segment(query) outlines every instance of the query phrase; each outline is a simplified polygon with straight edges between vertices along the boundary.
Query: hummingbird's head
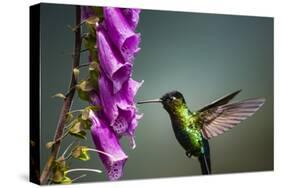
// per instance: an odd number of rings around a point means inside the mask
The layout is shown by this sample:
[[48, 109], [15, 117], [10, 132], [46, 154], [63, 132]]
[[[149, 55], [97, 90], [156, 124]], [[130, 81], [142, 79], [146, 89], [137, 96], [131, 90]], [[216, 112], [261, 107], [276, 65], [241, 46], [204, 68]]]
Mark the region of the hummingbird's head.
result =
[[183, 96], [180, 92], [176, 91], [172, 91], [163, 95], [160, 99], [156, 99], [143, 101], [138, 102], [138, 104], [149, 103], [162, 103], [164, 108], [169, 112], [175, 111], [176, 108], [181, 107], [181, 106], [186, 104]]
[[165, 94], [160, 98], [164, 108], [169, 112], [173, 111], [177, 108], [183, 105], [185, 105], [185, 100], [182, 94], [178, 91], [172, 91], [170, 92], [169, 92]]

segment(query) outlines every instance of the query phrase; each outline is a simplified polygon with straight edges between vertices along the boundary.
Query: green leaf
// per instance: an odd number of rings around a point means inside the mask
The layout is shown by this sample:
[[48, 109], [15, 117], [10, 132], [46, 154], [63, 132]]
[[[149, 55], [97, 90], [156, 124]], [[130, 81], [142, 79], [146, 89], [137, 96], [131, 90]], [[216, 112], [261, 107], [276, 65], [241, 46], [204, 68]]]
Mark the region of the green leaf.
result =
[[61, 184], [71, 184], [72, 182], [72, 180], [68, 177], [66, 176], [65, 175], [61, 181]]
[[90, 79], [94, 89], [97, 91], [99, 90], [98, 81], [99, 77], [99, 73], [96, 71], [90, 71], [89, 73]]
[[80, 72], [81, 71], [77, 68], [74, 68], [73, 71], [74, 77], [77, 82]]
[[83, 129], [83, 127], [80, 121], [76, 120], [76, 121], [73, 126], [70, 127], [69, 132], [70, 134], [79, 138], [86, 139], [86, 133]]
[[82, 129], [81, 128], [81, 124], [78, 120], [77, 123], [76, 121], [74, 125], [70, 127], [69, 132], [74, 134], [79, 133]]
[[53, 145], [57, 142], [53, 141], [51, 141], [46, 144], [46, 148], [49, 149], [53, 147]]
[[98, 63], [94, 61], [94, 62], [91, 63], [89, 67], [89, 75], [90, 81], [92, 84], [95, 90], [98, 90], [98, 85], [99, 73], [100, 71]]
[[85, 107], [82, 112], [80, 117], [80, 119], [85, 121], [89, 119], [90, 110], [91, 111], [98, 111], [102, 108], [100, 106], [96, 105], [91, 105], [86, 107]]
[[61, 93], [58, 93], [52, 96], [53, 98], [56, 97], [62, 98], [65, 99], [67, 97], [65, 95]]
[[72, 119], [73, 118], [73, 114], [71, 112], [67, 112], [69, 113], [66, 113], [65, 122], [65, 124], [69, 123]]
[[92, 61], [89, 66], [89, 70], [91, 71], [96, 70], [99, 72], [99, 65], [97, 61]]
[[94, 88], [93, 84], [88, 80], [83, 80], [83, 82], [82, 80], [78, 86], [82, 91], [89, 92], [93, 90]]
[[84, 131], [80, 131], [79, 133], [73, 134], [72, 135], [78, 138], [83, 139], [87, 139], [86, 134], [86, 132]]
[[88, 101], [90, 100], [90, 97], [89, 92], [82, 91], [79, 87], [77, 90], [78, 95], [81, 100]]
[[77, 159], [79, 159], [83, 161], [91, 160], [90, 159], [90, 157], [88, 148], [85, 146], [79, 146], [75, 147], [72, 151], [72, 156]]
[[63, 157], [58, 158], [56, 161], [55, 159], [54, 165], [54, 169], [57, 170], [58, 169], [62, 171], [66, 171], [68, 169], [66, 165], [66, 163]]
[[64, 159], [65, 158], [60, 158], [55, 161], [54, 160], [52, 171], [53, 171], [53, 175], [52, 180], [53, 182], [58, 184], [63, 183], [63, 182], [68, 180], [66, 176], [65, 175], [65, 171], [67, 171], [68, 167], [67, 169], [66, 163]]
[[83, 128], [83, 129], [88, 130], [91, 128], [92, 124], [91, 120], [89, 119], [89, 115], [90, 111], [97, 111], [101, 109], [100, 106], [96, 106], [90, 105], [92, 106], [87, 106], [78, 117], [78, 120], [81, 124]]
[[90, 50], [94, 50], [96, 47], [96, 38], [95, 34], [90, 34], [92, 33], [88, 34], [85, 38], [84, 36], [84, 44], [85, 48], [89, 49]]
[[88, 108], [85, 108], [82, 112], [81, 116], [82, 120], [87, 120], [89, 117], [89, 112], [90, 112]]
[[89, 129], [91, 128], [92, 124], [92, 123], [89, 119], [87, 120], [83, 120], [83, 123], [82, 124], [84, 129], [90, 130]]
[[61, 183], [64, 177], [64, 172], [60, 170], [57, 170], [54, 172], [53, 173], [52, 181], [55, 183]]
[[[86, 117], [83, 117], [82, 119], [82, 115], [81, 113], [78, 117], [78, 120], [81, 124], [83, 128], [83, 129], [88, 130], [91, 128], [92, 123], [90, 119], [89, 120], [89, 116], [86, 120]], [[87, 106], [86, 110], [88, 108]], [[90, 112], [90, 109], [89, 110]]]
[[103, 8], [102, 7], [98, 7], [94, 6], [92, 7], [94, 14], [95, 12], [96, 16], [98, 16], [100, 19], [104, 17], [103, 14]]
[[93, 61], [99, 62], [98, 61], [98, 51], [96, 47], [92, 49], [89, 49], [89, 54]]
[[97, 111], [101, 110], [101, 106], [96, 105], [93, 105], [86, 107], [93, 111]]
[[89, 32], [89, 34], [95, 37], [96, 35], [96, 30], [94, 29], [97, 29], [90, 24], [86, 22], [85, 24]]
[[96, 16], [92, 16], [88, 18], [84, 21], [89, 24], [93, 27], [95, 28], [96, 27], [96, 23], [98, 23], [100, 19], [98, 19], [100, 18]]
[[93, 85], [90, 80], [81, 80], [79, 84], [76, 85], [78, 86], [76, 86], [79, 98], [83, 100], [88, 101], [90, 100], [89, 92], [93, 90], [94, 89], [95, 89]]
[[96, 35], [95, 31], [92, 26], [87, 24], [88, 28], [90, 32], [90, 33], [83, 38], [85, 48], [88, 49], [90, 57], [93, 59], [91, 60], [98, 61], [98, 54], [96, 42]]

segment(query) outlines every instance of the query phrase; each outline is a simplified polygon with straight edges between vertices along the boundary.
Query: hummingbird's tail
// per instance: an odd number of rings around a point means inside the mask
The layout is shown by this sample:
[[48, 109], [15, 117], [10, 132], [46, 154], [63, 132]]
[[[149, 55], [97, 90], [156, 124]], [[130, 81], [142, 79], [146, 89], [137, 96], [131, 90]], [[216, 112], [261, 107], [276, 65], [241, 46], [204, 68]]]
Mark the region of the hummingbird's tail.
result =
[[208, 140], [204, 139], [203, 138], [204, 148], [204, 154], [200, 155], [198, 158], [198, 159], [200, 163], [202, 174], [210, 174], [212, 173], [211, 166], [210, 153], [209, 144]]

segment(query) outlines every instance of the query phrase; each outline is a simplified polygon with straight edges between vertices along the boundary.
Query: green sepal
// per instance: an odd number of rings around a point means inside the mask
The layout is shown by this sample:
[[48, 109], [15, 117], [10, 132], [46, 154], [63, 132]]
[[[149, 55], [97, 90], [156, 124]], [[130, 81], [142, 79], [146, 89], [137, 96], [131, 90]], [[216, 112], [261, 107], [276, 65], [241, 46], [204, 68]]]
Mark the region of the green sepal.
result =
[[100, 110], [100, 106], [96, 106], [92, 105], [91, 106], [87, 106], [78, 117], [78, 121], [82, 124], [83, 128], [86, 129], [86, 130], [91, 128], [92, 124], [91, 120], [89, 118], [90, 111], [98, 111]]
[[57, 142], [53, 141], [51, 141], [46, 144], [46, 148], [49, 149], [53, 147], [53, 145]]
[[80, 114], [78, 117], [79, 122], [81, 123], [81, 127], [85, 130], [89, 130], [91, 127], [91, 121], [89, 119], [85, 120], [82, 119]]
[[55, 183], [61, 183], [63, 180], [64, 176], [64, 172], [60, 170], [57, 170], [54, 172], [53, 173], [52, 181]]
[[77, 119], [76, 119], [72, 126], [69, 128], [69, 132], [70, 134], [79, 138], [86, 139], [86, 133], [83, 129], [83, 126], [81, 122]]
[[59, 184], [69, 182], [69, 179], [71, 182], [71, 179], [65, 176], [67, 174], [64, 172], [68, 170], [68, 168], [64, 159], [65, 158], [60, 158], [55, 161], [54, 160], [52, 171], [53, 169], [53, 172], [52, 181], [57, 184]]
[[85, 92], [89, 92], [95, 89], [95, 88], [90, 80], [82, 80], [77, 86], [78, 88]]
[[72, 182], [72, 181], [69, 177], [68, 178], [65, 174], [61, 182], [61, 184], [71, 184]]
[[81, 80], [77, 85], [76, 87], [79, 98], [85, 101], [89, 101], [90, 99], [90, 92], [97, 89], [97, 83], [95, 84], [89, 79], [85, 80]]
[[83, 129], [88, 130], [90, 129], [92, 125], [91, 120], [87, 119], [88, 120], [84, 120], [80, 117], [82, 116], [77, 117], [79, 118], [79, 120], [83, 127]]
[[86, 107], [93, 111], [97, 111], [101, 110], [101, 106], [97, 105], [93, 105]]
[[96, 27], [96, 23], [98, 23], [100, 19], [98, 19], [100, 18], [96, 16], [92, 16], [88, 18], [84, 20], [84, 21], [92, 27], [95, 28]]
[[89, 76], [90, 80], [96, 91], [98, 91], [98, 86], [99, 72], [100, 72], [98, 63], [95, 61], [91, 62], [91, 63], [89, 67]]
[[90, 120], [85, 120], [84, 119], [83, 124], [84, 129], [90, 130], [90, 129], [92, 125], [92, 124]]
[[90, 110], [87, 106], [82, 112], [81, 115], [81, 119], [84, 120], [88, 120], [89, 116]]
[[91, 33], [89, 33], [83, 38], [84, 42], [84, 45], [86, 49], [88, 49], [90, 57], [93, 59], [91, 60], [98, 61], [98, 57], [97, 55], [98, 53], [96, 43], [96, 37], [95, 30], [93, 30], [93, 27], [88, 27], [90, 32]]
[[73, 158], [80, 159], [78, 160], [86, 161], [90, 160], [90, 157], [88, 148], [84, 146], [79, 146], [75, 147], [72, 151], [72, 154]]
[[96, 37], [95, 32], [91, 33], [88, 33], [84, 38], [84, 44], [85, 48], [90, 49], [88, 50], [92, 50], [96, 49]]
[[74, 68], [73, 70], [73, 74], [76, 81], [78, 81], [79, 76], [80, 72], [81, 71], [77, 68]]
[[71, 112], [67, 112], [69, 113], [66, 113], [65, 122], [65, 124], [69, 123], [73, 118], [73, 114]]
[[[86, 22], [85, 24], [89, 32], [88, 34], [94, 36], [92, 37], [96, 37], [96, 32], [95, 27], [92, 27], [92, 25]], [[84, 37], [87, 38], [87, 37], [88, 36]]]
[[78, 133], [74, 133], [76, 134], [70, 133], [70, 134], [78, 138], [85, 139], [87, 139], [86, 134], [87, 133], [83, 130]]
[[89, 118], [90, 111], [99, 111], [100, 110], [100, 106], [96, 105], [92, 105], [85, 107], [82, 112], [81, 115], [82, 116], [78, 116], [83, 120], [88, 120]]
[[86, 92], [82, 90], [79, 88], [77, 90], [78, 96], [81, 100], [88, 101], [90, 100], [90, 96], [89, 92]]
[[98, 51], [96, 47], [95, 49], [91, 50], [90, 49], [90, 54], [93, 61], [98, 62], [99, 61], [98, 56]]
[[64, 99], [67, 97], [62, 93], [58, 93], [52, 96], [54, 98], [56, 97]]
[[[95, 15], [101, 19], [102, 19], [103, 19], [104, 15], [103, 17], [103, 8], [102, 7], [98, 7], [94, 6], [92, 7], [94, 14], [95, 12]], [[99, 20], [101, 21], [103, 20]]]

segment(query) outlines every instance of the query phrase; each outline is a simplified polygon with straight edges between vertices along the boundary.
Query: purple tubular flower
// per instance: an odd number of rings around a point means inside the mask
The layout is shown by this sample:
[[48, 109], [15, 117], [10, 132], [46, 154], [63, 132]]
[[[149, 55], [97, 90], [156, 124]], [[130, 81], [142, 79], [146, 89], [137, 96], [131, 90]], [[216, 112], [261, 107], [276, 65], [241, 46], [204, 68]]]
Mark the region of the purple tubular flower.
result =
[[134, 9], [126, 8], [122, 8], [121, 10], [128, 23], [128, 24], [132, 30], [135, 30], [139, 21], [139, 15], [141, 11], [140, 9]]
[[124, 16], [119, 8], [115, 8], [105, 7], [104, 10], [104, 16], [105, 26], [109, 33], [113, 42], [115, 45], [120, 51], [125, 61], [132, 62], [134, 59], [135, 54], [140, 50], [139, 46], [140, 40], [140, 34], [136, 34], [132, 29]]
[[[113, 94], [112, 89], [113, 91], [112, 84], [109, 79], [102, 74], [100, 76], [99, 83], [99, 87], [100, 101], [101, 105], [103, 108], [103, 112], [105, 113], [110, 124], [115, 129], [118, 134], [123, 134], [125, 130], [126, 131], [124, 127], [128, 127], [136, 113], [136, 109], [134, 103], [134, 98], [138, 89], [142, 84], [142, 81], [141, 83], [137, 82], [130, 78], [128, 81], [123, 84], [123, 86], [119, 92], [115, 94]], [[119, 122], [123, 122], [123, 127], [121, 129], [121, 123]], [[125, 123], [124, 118], [127, 123]], [[116, 125], [116, 130], [115, 128]]]
[[81, 19], [82, 21], [87, 19], [93, 16], [94, 16], [94, 12], [91, 6], [82, 6], [80, 7], [81, 11]]
[[128, 80], [131, 74], [132, 70], [132, 64], [127, 62], [123, 62], [123, 60], [120, 53], [116, 48], [116, 47], [112, 45], [110, 40], [105, 30], [101, 27], [99, 27], [97, 31], [97, 44], [99, 51], [99, 58], [101, 67], [108, 78], [112, 81], [113, 85], [113, 93], [114, 93], [118, 92], [121, 88], [124, 82]]
[[[123, 167], [128, 157], [122, 150], [119, 140], [122, 136], [129, 136], [131, 148], [135, 148], [134, 136], [138, 121], [141, 117], [137, 114], [137, 110], [134, 99], [138, 89], [143, 83], [132, 80], [132, 63], [137, 52], [139, 51], [140, 35], [134, 32], [138, 23], [140, 10], [136, 9], [126, 9], [103, 7], [104, 18], [103, 22], [98, 25], [96, 32], [98, 55], [100, 68], [98, 82], [99, 90], [91, 93], [90, 104], [101, 106], [101, 110], [96, 112], [91, 112], [90, 117], [92, 123], [91, 132], [96, 148], [107, 153], [113, 157], [100, 154], [100, 157], [105, 167], [110, 180], [115, 180], [120, 178], [123, 174]], [[87, 18], [91, 12], [88, 7], [84, 7], [82, 15], [83, 18]]]
[[128, 157], [123, 151], [121, 147], [118, 139], [110, 127], [109, 128], [103, 119], [104, 118], [100, 118], [93, 113], [91, 111], [90, 116], [90, 118], [92, 122], [91, 132], [93, 140], [95, 144], [97, 149], [109, 154], [110, 156], [102, 154], [99, 154], [107, 173], [108, 178], [111, 180], [116, 180], [120, 178], [123, 174], [123, 171], [124, 165]]
[[135, 131], [137, 127], [138, 123], [138, 120], [142, 118], [143, 115], [142, 114], [140, 115], [135, 113], [133, 118], [132, 119], [131, 123], [129, 125], [127, 130], [127, 134], [130, 138], [130, 146], [133, 150], [136, 146], [135, 141], [134, 136], [135, 138]]

